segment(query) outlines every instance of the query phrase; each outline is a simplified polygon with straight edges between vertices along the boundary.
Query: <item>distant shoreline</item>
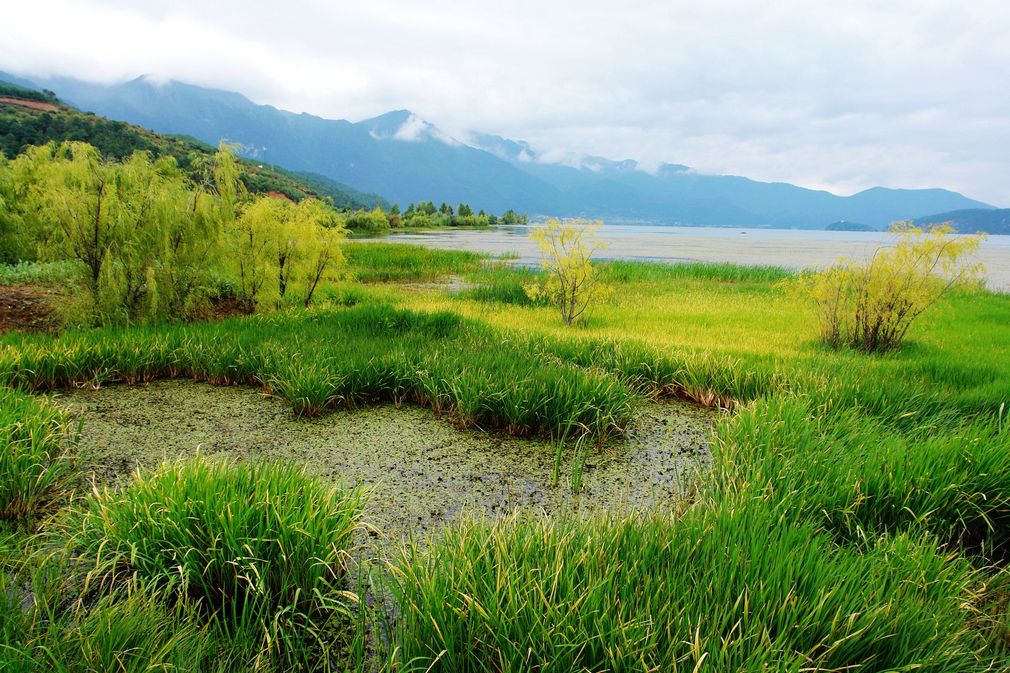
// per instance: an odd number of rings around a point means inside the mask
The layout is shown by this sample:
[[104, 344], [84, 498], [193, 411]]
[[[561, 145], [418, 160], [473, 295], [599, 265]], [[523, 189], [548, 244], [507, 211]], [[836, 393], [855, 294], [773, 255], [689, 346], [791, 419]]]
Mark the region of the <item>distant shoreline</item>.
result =
[[[690, 227], [654, 224], [615, 224], [604, 225], [600, 235], [609, 244], [598, 259], [677, 263], [682, 262], [723, 262], [746, 265], [770, 265], [795, 270], [827, 267], [842, 257], [864, 259], [892, 237], [886, 232], [873, 232], [725, 227]], [[515, 263], [526, 265], [536, 263], [540, 254], [535, 244], [527, 238], [529, 226], [499, 226], [481, 230], [446, 230], [389, 234], [381, 237], [357, 240], [413, 243], [435, 248], [475, 251], [496, 255], [515, 255]], [[1010, 235], [989, 235], [980, 248], [978, 258], [986, 267], [986, 277], [989, 288], [999, 292], [1010, 293]]]

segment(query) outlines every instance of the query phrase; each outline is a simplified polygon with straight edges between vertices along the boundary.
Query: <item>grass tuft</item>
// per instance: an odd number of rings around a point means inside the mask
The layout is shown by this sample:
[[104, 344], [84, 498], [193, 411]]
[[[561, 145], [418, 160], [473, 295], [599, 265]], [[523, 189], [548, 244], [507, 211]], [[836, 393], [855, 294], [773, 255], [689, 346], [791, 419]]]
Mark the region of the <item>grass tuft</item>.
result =
[[230, 462], [199, 457], [163, 465], [151, 473], [139, 473], [122, 492], [99, 491], [89, 500], [72, 524], [71, 550], [94, 563], [90, 581], [98, 586], [121, 586], [125, 583], [136, 583], [178, 596], [199, 607], [201, 616], [228, 638], [260, 636], [262, 647], [273, 659], [306, 666], [327, 658], [323, 653], [349, 639], [344, 630], [356, 598], [344, 588], [353, 538], [360, 525], [363, 498], [359, 490], [335, 489], [306, 474], [303, 468], [283, 464]]

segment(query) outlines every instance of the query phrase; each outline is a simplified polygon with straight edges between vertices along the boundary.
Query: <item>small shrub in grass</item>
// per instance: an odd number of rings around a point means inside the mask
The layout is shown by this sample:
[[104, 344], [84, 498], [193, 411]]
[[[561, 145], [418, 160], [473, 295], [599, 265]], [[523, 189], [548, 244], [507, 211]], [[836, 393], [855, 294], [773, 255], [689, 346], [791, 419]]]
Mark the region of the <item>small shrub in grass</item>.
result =
[[965, 604], [977, 575], [966, 562], [936, 554], [932, 543], [904, 537], [882, 540], [863, 551], [836, 547], [811, 524], [791, 524], [766, 507], [724, 504], [694, 509], [679, 517], [655, 513], [583, 519], [510, 518], [500, 521], [467, 520], [451, 526], [425, 549], [413, 545], [395, 568], [393, 583], [399, 610], [393, 646], [403, 671], [477, 671], [565, 673], [572, 671], [807, 671], [979, 670], [978, 647]]
[[73, 477], [73, 464], [69, 454], [68, 439], [70, 424], [65, 415], [46, 401], [0, 386], [0, 521], [16, 524], [26, 523], [50, 511], [63, 497]]
[[867, 352], [885, 352], [899, 347], [913, 322], [951, 289], [976, 284], [981, 271], [980, 265], [966, 263], [964, 259], [976, 251], [982, 239], [982, 235], [956, 237], [950, 224], [936, 226], [927, 232], [908, 223], [898, 223], [892, 230], [900, 235], [894, 248], [879, 248], [866, 264], [848, 261], [804, 278], [800, 285], [817, 307], [823, 341], [833, 347], [847, 346]]
[[240, 463], [199, 457], [165, 464], [153, 472], [139, 473], [122, 492], [104, 491], [95, 494], [78, 516], [71, 548], [95, 563], [93, 577], [99, 581], [135, 580], [198, 602], [205, 617], [229, 637], [258, 633], [271, 658], [296, 666], [325, 665], [327, 644], [339, 645], [343, 636], [340, 626], [354, 598], [343, 587], [353, 535], [358, 530], [363, 501], [360, 491], [335, 489], [290, 464]]
[[582, 317], [604, 294], [598, 270], [591, 262], [592, 256], [605, 247], [605, 243], [599, 240], [596, 235], [603, 222], [589, 222], [582, 220], [565, 220], [552, 219], [530, 231], [529, 238], [538, 243], [542, 255], [543, 281], [529, 284], [526, 290], [533, 303], [544, 300], [558, 309], [565, 324], [571, 325]]

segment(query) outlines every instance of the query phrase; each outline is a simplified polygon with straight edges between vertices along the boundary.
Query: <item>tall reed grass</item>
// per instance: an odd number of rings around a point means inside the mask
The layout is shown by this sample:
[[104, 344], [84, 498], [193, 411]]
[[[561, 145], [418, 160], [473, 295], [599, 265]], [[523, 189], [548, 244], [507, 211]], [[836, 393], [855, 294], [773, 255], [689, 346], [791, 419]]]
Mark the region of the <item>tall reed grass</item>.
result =
[[139, 473], [122, 492], [103, 490], [95, 494], [71, 520], [69, 549], [83, 563], [91, 561], [90, 586], [144, 586], [179, 597], [195, 607], [199, 616], [224, 638], [259, 641], [258, 655], [293, 668], [328, 669], [331, 651], [347, 645], [354, 635], [346, 633], [357, 599], [345, 586], [355, 534], [359, 531], [363, 504], [361, 491], [334, 488], [305, 473], [304, 468], [284, 464], [232, 462], [200, 457], [163, 465], [151, 473]]
[[679, 516], [661, 513], [620, 515], [585, 519], [514, 517], [496, 521], [468, 520], [449, 527], [427, 550], [412, 545], [395, 568], [393, 585], [399, 611], [394, 645], [398, 671], [558, 671], [882, 671], [909, 670], [978, 671], [984, 668], [983, 646], [963, 602], [973, 592], [974, 572], [963, 560], [936, 555], [931, 541], [902, 535], [876, 540], [863, 551], [836, 546], [810, 523], [791, 523], [767, 507], [724, 504], [690, 509]]
[[30, 524], [59, 505], [64, 498], [75, 476], [71, 449], [72, 425], [64, 414], [45, 400], [0, 386], [0, 521], [20, 525]]
[[606, 373], [558, 364], [536, 356], [515, 340], [449, 313], [426, 314], [404, 311], [381, 305], [363, 305], [347, 309], [254, 317], [215, 324], [69, 332], [57, 337], [11, 337], [0, 349], [0, 383], [42, 392], [66, 386], [99, 385], [116, 382], [137, 383], [162, 378], [191, 377], [216, 383], [262, 385], [291, 401], [296, 413], [312, 417], [330, 409], [385, 401], [418, 403], [464, 427], [498, 428], [517, 435], [538, 434], [557, 437], [565, 428], [582, 428], [601, 439], [623, 430], [631, 416], [637, 394]]

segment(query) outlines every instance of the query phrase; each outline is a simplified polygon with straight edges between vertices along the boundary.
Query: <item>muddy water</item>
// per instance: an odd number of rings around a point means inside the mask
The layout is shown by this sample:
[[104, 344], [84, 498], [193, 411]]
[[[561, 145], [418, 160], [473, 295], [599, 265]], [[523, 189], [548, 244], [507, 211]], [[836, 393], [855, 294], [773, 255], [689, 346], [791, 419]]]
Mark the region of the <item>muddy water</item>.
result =
[[424, 533], [465, 511], [493, 514], [521, 507], [551, 512], [654, 505], [672, 502], [706, 461], [713, 413], [682, 402], [645, 403], [627, 437], [600, 448], [592, 447], [587, 454], [580, 494], [574, 495], [569, 485], [573, 467], [567, 458], [563, 461], [559, 486], [551, 486], [555, 446], [547, 441], [510, 438], [499, 434], [459, 430], [422, 408], [384, 406], [334, 413], [312, 420], [294, 418], [286, 403], [249, 388], [225, 388], [184, 381], [169, 381], [134, 387], [114, 386], [94, 391], [68, 391], [56, 397], [57, 402], [84, 420], [79, 448], [82, 466], [100, 483], [116, 485], [138, 467], [152, 467], [164, 459], [192, 455], [199, 449], [206, 455], [225, 453], [234, 457], [291, 460], [306, 464], [311, 471], [347, 485], [364, 484], [371, 492], [366, 519], [378, 526], [384, 537], [392, 542], [411, 532]]

